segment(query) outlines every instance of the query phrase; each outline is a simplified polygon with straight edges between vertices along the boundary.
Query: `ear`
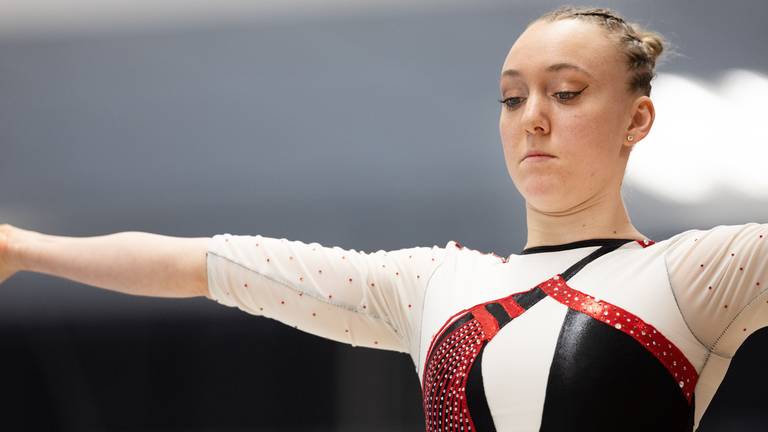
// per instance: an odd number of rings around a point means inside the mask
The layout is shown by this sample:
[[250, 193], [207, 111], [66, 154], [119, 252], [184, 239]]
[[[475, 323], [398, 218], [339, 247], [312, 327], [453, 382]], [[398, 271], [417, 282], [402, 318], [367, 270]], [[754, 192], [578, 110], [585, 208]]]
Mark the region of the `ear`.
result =
[[[633, 103], [630, 112], [630, 121], [625, 133], [624, 146], [632, 147], [649, 133], [655, 118], [655, 109], [652, 100], [647, 96], [644, 95], [637, 98]], [[632, 142], [626, 139], [629, 135], [633, 136]]]

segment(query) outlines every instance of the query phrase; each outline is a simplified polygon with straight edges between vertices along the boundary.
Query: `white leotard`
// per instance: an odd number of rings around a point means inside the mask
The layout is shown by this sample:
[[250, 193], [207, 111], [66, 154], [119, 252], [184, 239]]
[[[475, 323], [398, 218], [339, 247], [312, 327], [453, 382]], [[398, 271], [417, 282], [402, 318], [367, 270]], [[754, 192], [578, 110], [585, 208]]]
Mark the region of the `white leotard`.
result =
[[[668, 430], [694, 430], [721, 382], [738, 347], [753, 331], [768, 325], [768, 224], [750, 223], [689, 230], [662, 241], [595, 239], [529, 249], [505, 258], [467, 248], [452, 240], [440, 246], [369, 252], [265, 236], [221, 234], [211, 237], [206, 260], [210, 297], [221, 304], [277, 320], [307, 332], [344, 343], [408, 353], [422, 385], [427, 430], [478, 430], [518, 431], [557, 430], [560, 423], [593, 419], [591, 430], [636, 430], [666, 424]], [[571, 266], [611, 244], [615, 246], [566, 276], [562, 276]], [[645, 423], [641, 413], [667, 423]], [[616, 402], [611, 414], [598, 407]]]

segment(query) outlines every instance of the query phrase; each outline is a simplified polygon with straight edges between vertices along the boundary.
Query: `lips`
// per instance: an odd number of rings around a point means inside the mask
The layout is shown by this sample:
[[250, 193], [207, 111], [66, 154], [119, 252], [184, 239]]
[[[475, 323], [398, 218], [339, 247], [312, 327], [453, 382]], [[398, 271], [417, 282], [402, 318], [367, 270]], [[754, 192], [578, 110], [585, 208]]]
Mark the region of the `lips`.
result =
[[529, 152], [529, 153], [525, 155], [521, 162], [526, 159], [530, 157], [533, 157], [538, 160], [543, 160], [547, 159], [555, 157], [554, 156], [550, 154], [542, 152]]

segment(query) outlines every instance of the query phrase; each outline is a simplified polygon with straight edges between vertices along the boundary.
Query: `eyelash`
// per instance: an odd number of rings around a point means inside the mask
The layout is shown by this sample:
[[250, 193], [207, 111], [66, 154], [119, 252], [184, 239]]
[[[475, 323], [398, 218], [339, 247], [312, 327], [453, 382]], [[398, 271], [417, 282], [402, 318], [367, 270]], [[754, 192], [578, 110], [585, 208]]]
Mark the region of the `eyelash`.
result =
[[[573, 95], [566, 99], [556, 98], [561, 102], [567, 102], [572, 100], [582, 93], [586, 88], [578, 91], [574, 91], [568, 92], [569, 91], [557, 92], [553, 95], [565, 94]], [[514, 99], [523, 99], [520, 97], [510, 97], [502, 100], [498, 100], [499, 103], [504, 104], [507, 109], [511, 111], [516, 108], [519, 104], [519, 102], [513, 105], [510, 105], [509, 102]]]

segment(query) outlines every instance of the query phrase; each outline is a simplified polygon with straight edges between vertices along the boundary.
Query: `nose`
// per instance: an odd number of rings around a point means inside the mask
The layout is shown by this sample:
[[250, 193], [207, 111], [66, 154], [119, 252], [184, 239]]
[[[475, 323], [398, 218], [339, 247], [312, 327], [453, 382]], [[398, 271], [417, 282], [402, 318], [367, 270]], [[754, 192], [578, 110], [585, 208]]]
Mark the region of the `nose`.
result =
[[537, 95], [531, 94], [525, 101], [523, 116], [521, 120], [526, 133], [530, 135], [540, 134], [541, 135], [549, 133], [549, 123], [546, 111], [546, 101]]

